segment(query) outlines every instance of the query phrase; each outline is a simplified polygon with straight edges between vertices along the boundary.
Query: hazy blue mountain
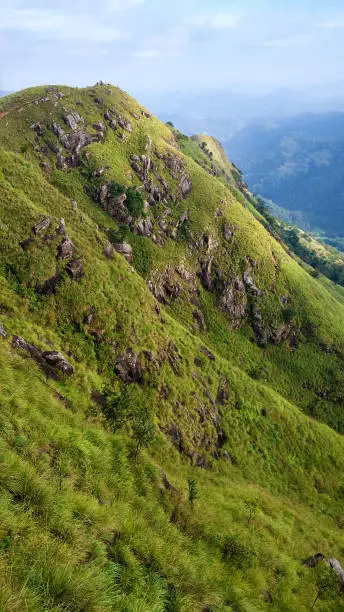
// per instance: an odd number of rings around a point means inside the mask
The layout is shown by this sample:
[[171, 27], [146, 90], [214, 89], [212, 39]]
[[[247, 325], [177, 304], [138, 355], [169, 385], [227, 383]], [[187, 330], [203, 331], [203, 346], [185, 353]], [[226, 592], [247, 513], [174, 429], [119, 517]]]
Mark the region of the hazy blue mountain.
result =
[[279, 206], [291, 212], [297, 222], [307, 228], [319, 228], [330, 236], [344, 236], [344, 174], [342, 170], [344, 163], [344, 112], [318, 115], [303, 115], [263, 125], [255, 125], [244, 128], [224, 143], [227, 154], [243, 171], [251, 189], [264, 197], [272, 200]]

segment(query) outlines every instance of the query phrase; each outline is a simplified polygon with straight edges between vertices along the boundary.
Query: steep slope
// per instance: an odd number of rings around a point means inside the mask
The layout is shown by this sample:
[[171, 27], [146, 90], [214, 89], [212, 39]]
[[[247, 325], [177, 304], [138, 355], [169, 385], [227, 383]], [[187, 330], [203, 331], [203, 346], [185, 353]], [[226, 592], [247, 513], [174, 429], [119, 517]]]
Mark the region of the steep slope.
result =
[[[342, 516], [344, 445], [341, 435], [303, 413], [307, 412], [343, 432], [343, 305], [293, 260], [250, 211], [235, 169], [217, 173], [225, 159], [212, 159], [196, 139], [190, 143], [156, 119], [123, 92], [106, 84], [82, 90], [61, 87], [37, 88], [9, 96], [0, 102], [0, 313], [1, 459], [0, 607], [6, 610], [265, 610], [292, 610], [310, 607], [319, 590], [322, 609], [344, 609], [337, 585], [323, 589], [321, 569], [302, 566], [302, 560], [316, 553], [343, 559]], [[216, 163], [216, 173], [209, 172], [209, 163]]]

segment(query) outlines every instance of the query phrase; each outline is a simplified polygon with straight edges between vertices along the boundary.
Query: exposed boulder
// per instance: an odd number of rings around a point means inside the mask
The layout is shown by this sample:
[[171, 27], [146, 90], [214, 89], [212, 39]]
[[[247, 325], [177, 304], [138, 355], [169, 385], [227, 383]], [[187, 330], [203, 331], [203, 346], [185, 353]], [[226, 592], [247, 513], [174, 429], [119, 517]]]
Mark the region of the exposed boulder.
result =
[[181, 179], [179, 183], [178, 190], [178, 195], [180, 199], [183, 199], [191, 192], [192, 188], [192, 183], [191, 179], [188, 175], [184, 174]]
[[113, 259], [114, 253], [114, 247], [111, 242], [108, 242], [106, 246], [103, 251], [104, 256], [109, 260]]
[[83, 263], [81, 258], [77, 258], [72, 260], [66, 264], [65, 269], [67, 273], [71, 279], [76, 281], [81, 279], [83, 275]]
[[62, 274], [57, 270], [55, 274], [51, 277], [47, 279], [42, 283], [36, 287], [36, 292], [41, 295], [45, 295], [47, 296], [52, 295], [55, 293], [58, 286], [62, 281]]
[[115, 251], [124, 256], [125, 259], [129, 262], [132, 260], [133, 254], [131, 245], [125, 242], [121, 243], [118, 243], [114, 245]]
[[74, 370], [71, 364], [59, 353], [55, 351], [45, 351], [43, 352], [35, 346], [28, 343], [21, 337], [13, 335], [12, 340], [12, 348], [16, 349], [20, 349], [28, 353], [31, 357], [48, 377], [52, 377], [54, 378], [58, 377], [61, 373], [67, 376], [71, 376], [73, 374]]
[[332, 568], [337, 575], [339, 580], [340, 589], [343, 593], [344, 591], [344, 573], [342, 568], [338, 560], [334, 558], [329, 558], [328, 561], [329, 566]]
[[3, 325], [1, 323], [0, 325], [0, 337], [4, 339], [6, 338], [7, 334], [5, 329]]
[[209, 257], [204, 260], [200, 260], [200, 269], [199, 276], [202, 284], [205, 289], [209, 291], [211, 290], [213, 286], [212, 267], [213, 257]]
[[60, 220], [59, 218], [59, 223], [56, 229], [56, 233], [59, 234], [64, 234], [65, 232], [65, 221], [62, 217]]
[[231, 224], [226, 223], [223, 227], [223, 236], [225, 240], [229, 241], [232, 237], [235, 231], [235, 226]]
[[69, 362], [59, 353], [55, 351], [46, 351], [42, 353], [42, 356], [47, 363], [53, 368], [60, 371], [67, 376], [71, 376], [74, 372], [73, 368]]
[[69, 128], [73, 130], [76, 130], [78, 126], [78, 123], [84, 123], [84, 119], [75, 111], [71, 111], [66, 115], [63, 117], [64, 121]]
[[225, 287], [220, 303], [221, 309], [229, 316], [232, 326], [235, 328], [239, 326], [246, 313], [247, 303], [247, 299], [244, 282], [237, 276]]
[[51, 221], [49, 217], [44, 217], [36, 224], [32, 227], [32, 230], [35, 235], [37, 235], [41, 233], [46, 231], [49, 228]]
[[147, 237], [151, 237], [153, 230], [153, 225], [151, 219], [142, 219], [136, 224], [135, 229], [135, 233], [141, 236]]
[[117, 120], [120, 127], [125, 130], [125, 131], [130, 132], [132, 131], [132, 127], [130, 122], [121, 116], [119, 116]]
[[106, 128], [105, 127], [104, 123], [101, 122], [101, 121], [97, 121], [99, 122], [94, 123], [92, 127], [98, 132], [104, 132]]
[[171, 176], [176, 179], [183, 171], [184, 167], [183, 161], [180, 157], [176, 155], [171, 154], [163, 157], [165, 166], [170, 172]]
[[245, 285], [247, 292], [257, 297], [262, 295], [262, 293], [256, 286], [251, 275], [249, 270], [248, 270], [244, 272], [243, 277], [243, 281]]
[[62, 242], [58, 245], [57, 250], [57, 257], [60, 261], [61, 260], [67, 259], [73, 256], [74, 250], [74, 246], [70, 238], [66, 235]]
[[31, 128], [37, 135], [42, 136], [44, 134], [44, 130], [41, 124], [39, 122], [34, 124], [33, 125], [32, 123]]
[[147, 285], [149, 289], [160, 303], [166, 303], [170, 299], [174, 300], [178, 297], [182, 289], [182, 285], [175, 277], [174, 272], [172, 268], [168, 266], [164, 272], [159, 273], [155, 273], [153, 277], [148, 281]]
[[142, 378], [142, 370], [138, 356], [131, 348], [127, 348], [125, 352], [118, 358], [115, 368], [118, 375], [123, 382], [127, 383], [137, 382], [141, 382]]

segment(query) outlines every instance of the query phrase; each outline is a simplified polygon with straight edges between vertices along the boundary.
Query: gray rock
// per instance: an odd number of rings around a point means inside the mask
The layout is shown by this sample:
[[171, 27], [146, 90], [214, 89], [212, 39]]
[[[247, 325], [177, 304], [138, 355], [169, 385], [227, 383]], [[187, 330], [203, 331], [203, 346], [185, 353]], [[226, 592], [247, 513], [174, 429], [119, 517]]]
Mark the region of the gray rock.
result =
[[67, 273], [72, 280], [76, 281], [81, 279], [83, 275], [83, 263], [81, 258], [77, 258], [77, 259], [72, 260], [66, 264], [65, 269]]
[[51, 222], [49, 217], [45, 217], [31, 228], [33, 229], [32, 230], [35, 235], [37, 235], [41, 233], [46, 231], [49, 227]]
[[74, 371], [72, 365], [59, 353], [55, 351], [45, 351], [43, 352], [35, 346], [28, 343], [21, 337], [13, 335], [12, 340], [12, 348], [22, 350], [28, 353], [31, 357], [48, 377], [52, 377], [54, 378], [58, 377], [61, 373], [67, 376], [71, 376]]
[[118, 375], [121, 380], [126, 383], [141, 382], [142, 378], [142, 369], [139, 360], [138, 356], [130, 347], [118, 358], [115, 368]]
[[116, 120], [112, 119], [109, 124], [109, 125], [111, 129], [115, 129], [117, 124]]
[[173, 178], [177, 178], [183, 171], [184, 167], [183, 161], [179, 156], [175, 155], [168, 155], [164, 157], [163, 156], [165, 166], [170, 172], [170, 173]]
[[223, 228], [223, 235], [224, 239], [228, 241], [229, 240], [231, 239], [234, 233], [235, 229], [235, 227], [231, 224], [225, 224]]
[[42, 136], [44, 134], [44, 130], [41, 124], [39, 122], [31, 125], [31, 128], [37, 135]]
[[59, 221], [58, 227], [56, 229], [56, 233], [60, 234], [64, 234], [65, 232], [65, 221], [62, 217]]
[[93, 124], [93, 126], [94, 129], [99, 132], [104, 132], [105, 130], [106, 129], [104, 124], [100, 121], [97, 122]]
[[239, 277], [235, 277], [225, 288], [220, 303], [221, 308], [227, 315], [228, 313], [232, 326], [235, 328], [239, 326], [246, 313], [247, 303], [247, 299], [244, 282]]
[[329, 566], [334, 570], [338, 577], [340, 586], [340, 589], [343, 593], [344, 589], [344, 573], [342, 568], [338, 560], [334, 558], [329, 558], [328, 561]]
[[151, 220], [149, 219], [141, 219], [137, 224], [135, 228], [135, 233], [136, 233], [141, 236], [147, 237], [151, 237], [153, 229], [153, 225]]
[[0, 337], [4, 339], [6, 338], [7, 334], [5, 329], [3, 325], [1, 323], [0, 325]]
[[70, 376], [73, 374], [74, 370], [70, 363], [59, 353], [56, 351], [46, 351], [42, 353], [42, 356], [47, 363], [52, 367], [60, 371], [65, 375]]
[[119, 116], [117, 121], [118, 121], [119, 126], [123, 129], [128, 132], [130, 132], [132, 131], [132, 127], [130, 122], [122, 117], [120, 116]]
[[62, 242], [58, 245], [57, 252], [57, 257], [60, 261], [61, 260], [67, 259], [73, 256], [74, 250], [74, 246], [70, 238], [66, 235], [66, 236]]
[[47, 279], [41, 284], [36, 287], [36, 292], [41, 295], [45, 295], [47, 296], [55, 294], [56, 290], [58, 286], [62, 281], [62, 277], [61, 273], [57, 270], [55, 274], [51, 277]]
[[109, 241], [103, 251], [104, 256], [109, 260], [113, 259], [114, 253], [114, 248], [113, 246]]
[[200, 350], [208, 359], [213, 361], [215, 360], [215, 356], [211, 352], [206, 346], [201, 346]]
[[243, 281], [245, 285], [247, 292], [255, 296], [261, 296], [262, 292], [257, 288], [254, 282], [249, 270], [248, 270], [244, 272], [243, 277]]
[[129, 262], [132, 260], [133, 254], [132, 248], [130, 244], [123, 242], [124, 243], [119, 243], [114, 245], [116, 252], [124, 256], [125, 259]]
[[183, 199], [191, 192], [192, 188], [192, 182], [190, 178], [185, 173], [181, 178], [178, 189], [178, 193], [180, 198]]
[[73, 130], [76, 130], [78, 126], [78, 123], [84, 123], [84, 119], [75, 111], [70, 111], [69, 115], [64, 116], [64, 121], [69, 128]]
[[148, 157], [144, 155], [142, 155], [141, 158], [142, 164], [142, 168], [143, 180], [146, 180], [151, 166], [151, 159]]
[[212, 267], [213, 257], [209, 257], [204, 260], [201, 260], [200, 265], [200, 269], [199, 276], [203, 287], [210, 292], [213, 286]]

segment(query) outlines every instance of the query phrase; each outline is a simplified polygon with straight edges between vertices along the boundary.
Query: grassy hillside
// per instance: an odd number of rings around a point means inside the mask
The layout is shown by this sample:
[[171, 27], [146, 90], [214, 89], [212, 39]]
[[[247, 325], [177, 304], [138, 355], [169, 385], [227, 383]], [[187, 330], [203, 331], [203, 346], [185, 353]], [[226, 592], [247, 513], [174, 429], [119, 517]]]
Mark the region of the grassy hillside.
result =
[[8, 96], [0, 101], [0, 383], [1, 395], [0, 610], [136, 610], [199, 611], [309, 610], [317, 596], [316, 610], [344, 610], [338, 583], [324, 563], [310, 569], [302, 561], [317, 552], [344, 561], [342, 502], [344, 455], [342, 406], [344, 393], [342, 302], [295, 261], [252, 214], [240, 176], [208, 139], [206, 147], [159, 122], [122, 91], [106, 84], [83, 90], [62, 87], [36, 88]]

